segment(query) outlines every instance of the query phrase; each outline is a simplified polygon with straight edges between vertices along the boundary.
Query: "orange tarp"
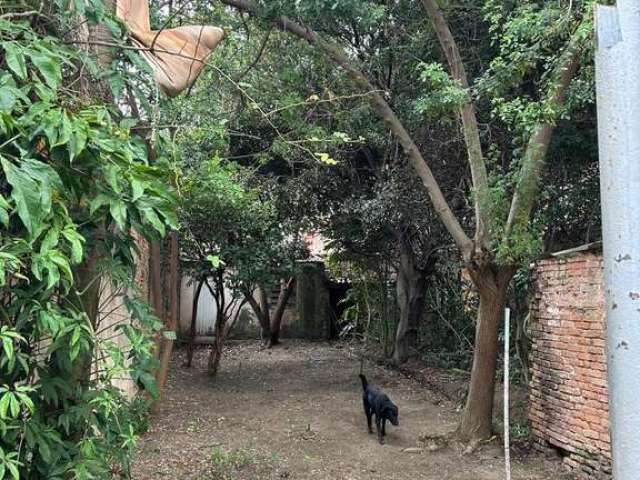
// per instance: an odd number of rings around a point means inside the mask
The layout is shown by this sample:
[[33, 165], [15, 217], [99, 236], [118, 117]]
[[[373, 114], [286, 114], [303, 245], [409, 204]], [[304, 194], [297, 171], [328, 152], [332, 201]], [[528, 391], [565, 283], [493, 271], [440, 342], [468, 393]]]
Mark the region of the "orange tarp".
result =
[[153, 69], [156, 81], [163, 92], [172, 97], [177, 95], [192, 85], [200, 74], [208, 57], [224, 37], [224, 32], [221, 28], [210, 26], [185, 26], [157, 31], [151, 30], [149, 16], [149, 9], [148, 0], [117, 0], [117, 16], [126, 23], [130, 29], [133, 42], [143, 50], [139, 51]]

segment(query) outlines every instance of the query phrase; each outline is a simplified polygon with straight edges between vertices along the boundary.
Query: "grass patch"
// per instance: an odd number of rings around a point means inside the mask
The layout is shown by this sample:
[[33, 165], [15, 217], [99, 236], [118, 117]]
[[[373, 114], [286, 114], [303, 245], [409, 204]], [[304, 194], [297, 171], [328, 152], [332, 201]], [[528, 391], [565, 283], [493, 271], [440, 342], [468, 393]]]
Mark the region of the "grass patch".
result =
[[211, 454], [211, 458], [210, 468], [203, 480], [229, 480], [260, 479], [269, 479], [273, 477], [280, 461], [278, 454], [274, 453], [267, 457], [260, 454], [254, 449], [246, 448], [227, 450], [221, 447], [215, 447]]

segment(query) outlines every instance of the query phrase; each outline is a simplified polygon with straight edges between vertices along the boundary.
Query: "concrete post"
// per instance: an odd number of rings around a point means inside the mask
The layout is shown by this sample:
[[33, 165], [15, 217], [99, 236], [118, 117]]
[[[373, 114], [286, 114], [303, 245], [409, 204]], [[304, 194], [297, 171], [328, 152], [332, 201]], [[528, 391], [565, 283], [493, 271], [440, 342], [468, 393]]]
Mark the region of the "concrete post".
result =
[[635, 480], [640, 478], [640, 2], [636, 0], [618, 0], [617, 7], [598, 6], [596, 11], [597, 39], [596, 68], [599, 152], [601, 183], [603, 247], [607, 332], [607, 346], [610, 422], [613, 462], [613, 477], [617, 480]]
[[329, 292], [326, 281], [324, 263], [315, 261], [298, 262], [297, 281], [297, 294], [298, 328], [300, 337], [311, 339], [325, 339], [329, 337], [330, 328]]

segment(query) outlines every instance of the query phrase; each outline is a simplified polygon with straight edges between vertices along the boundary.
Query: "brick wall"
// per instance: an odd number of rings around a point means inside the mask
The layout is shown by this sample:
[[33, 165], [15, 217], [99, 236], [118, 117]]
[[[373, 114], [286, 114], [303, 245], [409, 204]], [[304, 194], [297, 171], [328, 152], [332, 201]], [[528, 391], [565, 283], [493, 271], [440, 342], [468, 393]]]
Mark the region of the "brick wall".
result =
[[538, 445], [545, 448], [554, 447], [562, 453], [564, 463], [582, 479], [610, 479], [610, 444], [608, 426], [608, 398], [606, 377], [605, 326], [603, 317], [604, 295], [602, 283], [602, 258], [598, 251], [574, 252], [539, 261], [535, 271], [535, 294], [530, 327], [533, 342], [531, 354], [530, 416], [534, 438]]

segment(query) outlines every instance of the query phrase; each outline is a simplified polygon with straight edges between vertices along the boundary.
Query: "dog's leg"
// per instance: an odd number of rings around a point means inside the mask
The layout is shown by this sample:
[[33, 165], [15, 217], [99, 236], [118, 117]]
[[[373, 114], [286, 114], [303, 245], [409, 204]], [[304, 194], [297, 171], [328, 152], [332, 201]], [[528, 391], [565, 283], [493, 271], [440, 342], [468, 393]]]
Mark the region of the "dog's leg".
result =
[[371, 434], [373, 433], [372, 426], [372, 415], [373, 413], [371, 408], [366, 398], [363, 398], [363, 403], [365, 415], [366, 415], [367, 419], [368, 432]]
[[376, 414], [376, 421], [377, 433], [380, 445], [384, 444], [383, 431], [384, 420], [380, 418]]
[[386, 424], [386, 418], [383, 417], [381, 420], [382, 427], [381, 428], [382, 437], [386, 436], [385, 426]]

